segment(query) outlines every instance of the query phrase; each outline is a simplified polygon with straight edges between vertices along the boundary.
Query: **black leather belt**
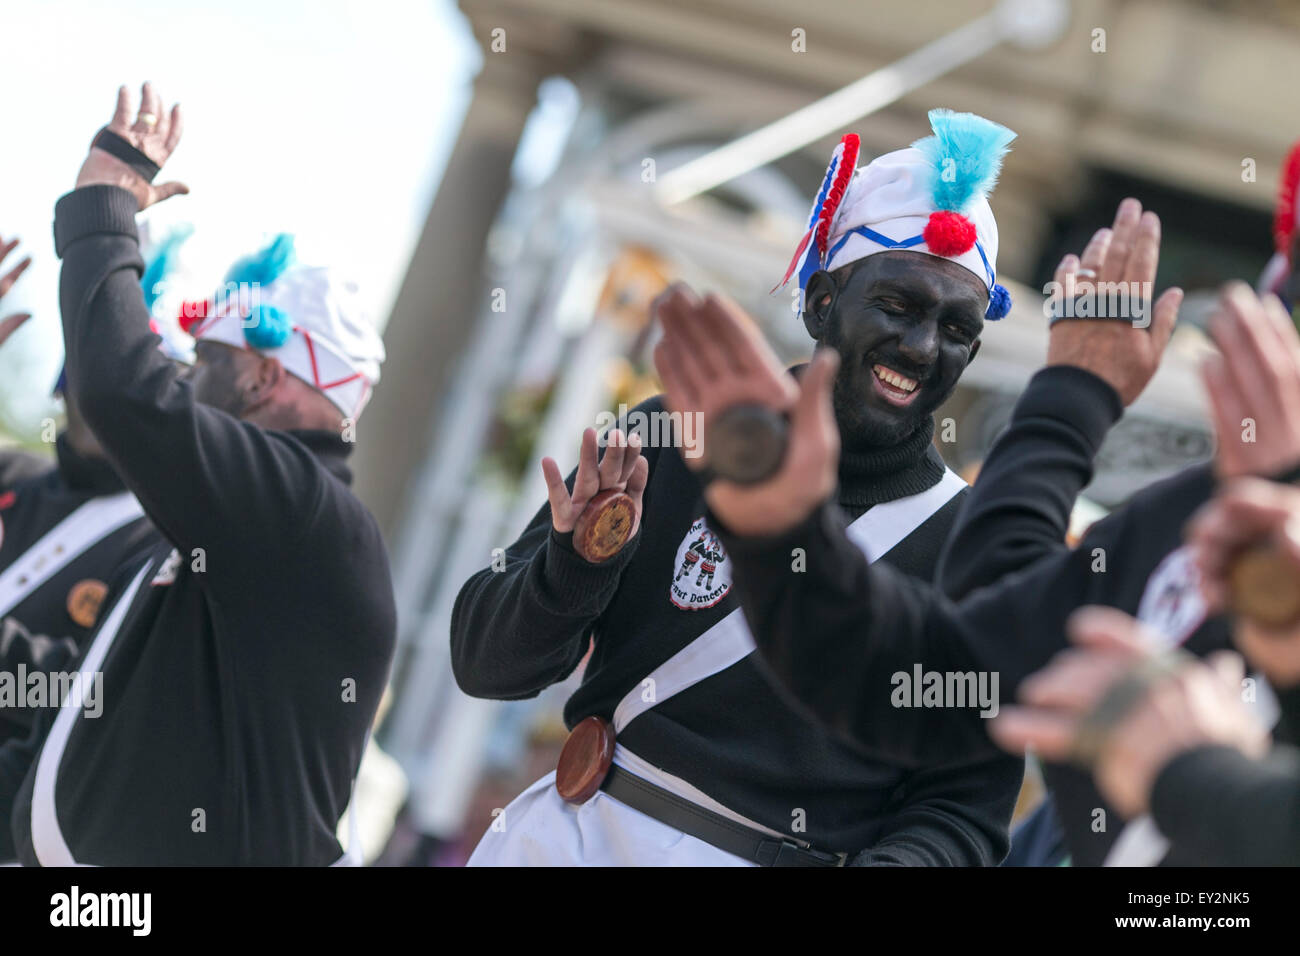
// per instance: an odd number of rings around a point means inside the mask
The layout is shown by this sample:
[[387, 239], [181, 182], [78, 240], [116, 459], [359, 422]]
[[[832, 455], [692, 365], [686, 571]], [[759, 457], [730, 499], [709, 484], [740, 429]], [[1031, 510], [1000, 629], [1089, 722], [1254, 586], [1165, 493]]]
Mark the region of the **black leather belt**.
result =
[[678, 796], [624, 770], [613, 764], [600, 787], [611, 797], [663, 823], [725, 851], [763, 866], [798, 867], [843, 867], [848, 854], [823, 852], [785, 838], [777, 837], [736, 822]]

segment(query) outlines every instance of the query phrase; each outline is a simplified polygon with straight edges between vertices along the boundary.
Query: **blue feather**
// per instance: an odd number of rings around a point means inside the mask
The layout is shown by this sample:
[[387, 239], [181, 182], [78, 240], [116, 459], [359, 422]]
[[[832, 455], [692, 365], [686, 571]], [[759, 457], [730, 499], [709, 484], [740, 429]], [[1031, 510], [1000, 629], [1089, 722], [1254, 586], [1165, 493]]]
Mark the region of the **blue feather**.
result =
[[269, 286], [296, 261], [293, 234], [281, 233], [265, 248], [257, 252], [239, 259], [231, 266], [225, 278], [226, 284], [256, 284], [262, 286]]
[[924, 154], [930, 165], [930, 191], [936, 208], [960, 212], [980, 196], [988, 194], [994, 186], [1009, 145], [1017, 135], [1010, 129], [971, 113], [958, 113], [945, 109], [934, 109], [928, 115], [934, 135], [916, 141], [912, 145]]
[[179, 247], [193, 234], [193, 226], [183, 226], [171, 232], [159, 245], [147, 261], [141, 280], [145, 305], [152, 312], [154, 306], [163, 289], [163, 283], [174, 266]]

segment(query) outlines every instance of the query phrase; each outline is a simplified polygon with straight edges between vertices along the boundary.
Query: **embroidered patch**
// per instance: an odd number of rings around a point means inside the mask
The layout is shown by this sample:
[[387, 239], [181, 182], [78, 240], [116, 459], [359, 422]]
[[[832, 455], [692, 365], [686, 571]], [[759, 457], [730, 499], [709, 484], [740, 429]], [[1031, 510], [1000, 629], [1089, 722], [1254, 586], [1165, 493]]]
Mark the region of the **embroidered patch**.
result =
[[181, 565], [181, 556], [178, 550], [173, 549], [164, 562], [151, 582], [151, 586], [167, 586], [175, 582]]
[[674, 575], [670, 588], [670, 599], [677, 608], [695, 610], [713, 607], [726, 596], [731, 587], [730, 566], [720, 541], [707, 526], [704, 517], [696, 519], [677, 550]]
[[1181, 547], [1165, 557], [1149, 578], [1138, 607], [1137, 618], [1166, 640], [1169, 646], [1181, 645], [1207, 617], [1207, 609], [1200, 590], [1200, 578], [1189, 548]]
[[66, 605], [69, 616], [78, 626], [88, 629], [94, 626], [105, 598], [108, 593], [108, 587], [105, 582], [94, 579], [85, 579], [76, 583], [68, 593]]

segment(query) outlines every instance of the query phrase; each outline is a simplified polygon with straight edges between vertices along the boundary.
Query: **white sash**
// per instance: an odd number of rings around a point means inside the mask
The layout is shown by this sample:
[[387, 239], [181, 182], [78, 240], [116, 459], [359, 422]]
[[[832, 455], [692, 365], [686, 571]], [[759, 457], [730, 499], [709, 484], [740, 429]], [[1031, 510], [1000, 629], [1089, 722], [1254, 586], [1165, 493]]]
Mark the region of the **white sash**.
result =
[[[70, 696], [63, 702], [38, 757], [31, 805], [31, 829], [33, 850], [41, 866], [85, 866], [75, 860], [64, 838], [58, 820], [55, 800], [58, 771], [73, 728], [81, 712], [81, 702]], [[115, 603], [84, 656], [80, 669], [81, 686], [86, 686], [100, 669], [152, 564], [149, 560], [140, 569], [124, 593]], [[349, 822], [348, 845], [342, 857], [330, 866], [361, 866], [363, 861], [355, 799], [355, 779], [347, 812]]]
[[[753, 652], [756, 646], [741, 609], [736, 608], [661, 665], [620, 701], [613, 715], [614, 730], [617, 735], [634, 719], [670, 697], [728, 668]], [[870, 563], [877, 560], [919, 527], [953, 498], [967, 484], [951, 470], [946, 470], [939, 482], [924, 492], [873, 506], [847, 528], [848, 537], [864, 552]], [[642, 692], [648, 682], [653, 694]]]
[[[55, 794], [59, 766], [71, 732], [82, 710], [81, 702], [70, 695], [63, 702], [38, 757], [31, 805], [31, 830], [33, 850], [42, 866], [78, 866], [63, 837], [57, 817]], [[152, 563], [148, 560], [140, 569], [122, 596], [118, 599], [84, 655], [80, 670], [82, 687], [98, 672]]]
[[113, 532], [143, 516], [144, 512], [135, 497], [127, 491], [114, 495], [94, 498], [84, 503], [51, 529], [0, 574], [0, 616], [5, 615], [78, 556]]

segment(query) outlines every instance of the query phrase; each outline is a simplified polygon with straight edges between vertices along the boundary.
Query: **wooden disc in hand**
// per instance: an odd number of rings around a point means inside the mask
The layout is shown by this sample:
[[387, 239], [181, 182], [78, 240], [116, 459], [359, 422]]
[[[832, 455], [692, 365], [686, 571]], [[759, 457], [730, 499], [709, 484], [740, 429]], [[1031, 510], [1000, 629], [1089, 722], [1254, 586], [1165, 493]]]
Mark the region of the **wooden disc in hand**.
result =
[[779, 469], [786, 448], [788, 427], [785, 417], [765, 406], [754, 404], [739, 404], [724, 410], [710, 423], [705, 441], [709, 467], [715, 477], [743, 484], [754, 484], [766, 480]]
[[1233, 563], [1229, 572], [1229, 582], [1232, 610], [1266, 628], [1290, 628], [1300, 622], [1300, 582], [1294, 564], [1272, 546], [1259, 546], [1243, 552]]
[[574, 549], [586, 560], [593, 563], [603, 562], [617, 554], [631, 537], [636, 517], [635, 506], [631, 498], [626, 493], [608, 488], [590, 500], [576, 521], [573, 534]]
[[559, 795], [567, 802], [580, 805], [590, 799], [599, 789], [611, 766], [615, 741], [614, 728], [601, 717], [593, 715], [582, 720], [574, 727], [565, 743], [558, 761], [555, 783]]

